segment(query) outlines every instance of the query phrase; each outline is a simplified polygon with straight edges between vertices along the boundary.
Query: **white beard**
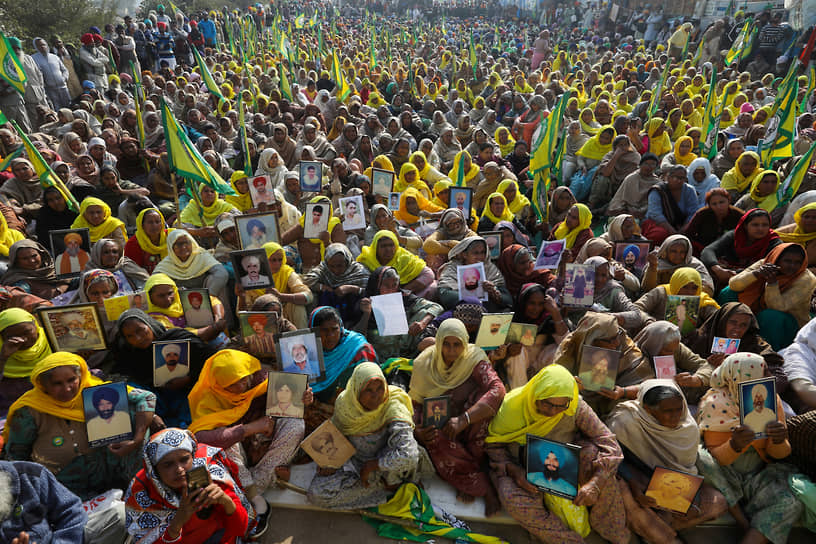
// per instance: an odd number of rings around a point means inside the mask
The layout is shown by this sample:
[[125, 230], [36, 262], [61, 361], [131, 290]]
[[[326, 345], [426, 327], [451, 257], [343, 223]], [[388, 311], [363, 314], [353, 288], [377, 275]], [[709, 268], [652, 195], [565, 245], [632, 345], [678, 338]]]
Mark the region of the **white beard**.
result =
[[9, 518], [13, 510], [16, 501], [11, 491], [11, 486], [12, 482], [11, 475], [7, 472], [0, 470], [0, 522], [2, 522]]

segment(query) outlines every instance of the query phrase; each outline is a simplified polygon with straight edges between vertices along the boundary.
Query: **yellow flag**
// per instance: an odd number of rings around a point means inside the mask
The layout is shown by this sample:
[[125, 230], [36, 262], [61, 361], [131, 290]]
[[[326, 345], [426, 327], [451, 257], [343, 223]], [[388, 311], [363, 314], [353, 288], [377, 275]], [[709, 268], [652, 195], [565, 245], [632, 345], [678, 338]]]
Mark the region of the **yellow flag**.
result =
[[17, 57], [4, 34], [0, 31], [0, 76], [10, 85], [22, 95], [25, 95], [25, 84], [27, 77], [21, 63]]

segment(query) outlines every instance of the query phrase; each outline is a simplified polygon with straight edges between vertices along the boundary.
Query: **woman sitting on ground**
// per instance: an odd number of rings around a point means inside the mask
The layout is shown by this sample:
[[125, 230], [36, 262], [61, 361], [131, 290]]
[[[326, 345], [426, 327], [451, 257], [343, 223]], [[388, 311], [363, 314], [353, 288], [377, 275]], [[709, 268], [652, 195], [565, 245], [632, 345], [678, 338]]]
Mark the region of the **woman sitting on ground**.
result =
[[[39, 243], [29, 239], [23, 239], [11, 245], [9, 252], [9, 268], [0, 279], [1, 285], [18, 287], [34, 296], [50, 300], [67, 291], [70, 281], [65, 279], [58, 279], [53, 259], [50, 253]], [[68, 235], [75, 235], [75, 232]]]
[[694, 215], [684, 227], [679, 232], [692, 241], [695, 256], [699, 256], [701, 251], [707, 246], [715, 241], [725, 233], [734, 230], [745, 212], [730, 204], [730, 196], [726, 190], [716, 186], [705, 194], [705, 206], [697, 210]]
[[[148, 314], [167, 329], [180, 328], [188, 330], [206, 342], [210, 342], [222, 335], [222, 341], [211, 347], [216, 348], [224, 347], [226, 343], [226, 324], [224, 307], [220, 300], [210, 295], [210, 304], [212, 308], [213, 316], [213, 323], [202, 327], [188, 327], [179, 293], [175, 283], [168, 275], [160, 273], [155, 273], [149, 278], [144, 287], [144, 291], [147, 295]], [[190, 293], [190, 299], [194, 294]]]
[[96, 242], [91, 249], [89, 262], [85, 266], [85, 270], [98, 269], [106, 270], [112, 273], [118, 284], [118, 291], [122, 294], [128, 294], [142, 290], [149, 277], [149, 273], [123, 254], [122, 247], [114, 239], [104, 238]]
[[481, 285], [488, 298], [484, 303], [486, 309], [493, 312], [512, 307], [512, 298], [507, 290], [503, 276], [494, 263], [490, 260], [486, 241], [480, 236], [465, 238], [454, 248], [449, 253], [449, 262], [444, 265], [440, 271], [439, 288], [439, 299], [443, 307], [450, 309], [461, 299], [459, 288], [459, 279], [457, 269], [461, 266], [475, 264], [480, 262], [484, 263], [485, 278], [480, 278]]
[[124, 249], [124, 255], [151, 274], [161, 260], [167, 256], [167, 235], [169, 231], [165, 226], [164, 219], [158, 210], [154, 208], [147, 208], [139, 213], [136, 220], [136, 232], [126, 243]]
[[422, 248], [426, 255], [426, 262], [432, 269], [437, 270], [448, 260], [448, 252], [465, 238], [477, 236], [476, 232], [468, 228], [463, 211], [456, 208], [449, 208], [443, 212], [436, 230], [424, 240]]
[[367, 286], [370, 274], [364, 265], [355, 261], [350, 251], [345, 244], [329, 244], [326, 250], [324, 260], [316, 267], [301, 277], [303, 283], [311, 289], [315, 299], [315, 304], [319, 306], [331, 306], [337, 308], [345, 320], [359, 315], [354, 311], [363, 289]]
[[702, 323], [720, 307], [704, 290], [700, 276], [696, 269], [684, 267], [675, 270], [668, 283], [660, 285], [648, 291], [634, 303], [644, 314], [646, 324], [659, 320], [665, 319], [669, 295], [690, 296], [700, 296], [696, 323]]
[[434, 273], [423, 260], [399, 245], [397, 235], [389, 230], [381, 230], [374, 237], [370, 245], [362, 248], [361, 254], [357, 257], [357, 261], [364, 265], [369, 271], [373, 271], [381, 266], [389, 266], [395, 268], [400, 276], [402, 288], [424, 298], [432, 299], [436, 296], [437, 284]]
[[124, 223], [111, 215], [111, 208], [103, 201], [94, 197], [87, 197], [82, 200], [79, 215], [71, 225], [71, 229], [88, 228], [89, 230], [91, 245], [103, 238], [109, 238], [118, 242], [121, 248], [125, 246], [127, 239], [125, 227]]
[[5, 418], [9, 408], [17, 399], [32, 388], [30, 377], [35, 366], [44, 358], [52, 353], [44, 330], [39, 324], [34, 316], [21, 308], [12, 307], [0, 312], [0, 373], [2, 377], [0, 381], [0, 418]]
[[641, 288], [645, 292], [659, 285], [668, 283], [675, 271], [681, 268], [692, 268], [699, 273], [705, 291], [713, 296], [714, 291], [714, 283], [705, 265], [693, 256], [693, 250], [691, 241], [683, 235], [677, 234], [667, 237], [656, 251], [652, 251], [648, 257], [648, 263], [644, 269]]

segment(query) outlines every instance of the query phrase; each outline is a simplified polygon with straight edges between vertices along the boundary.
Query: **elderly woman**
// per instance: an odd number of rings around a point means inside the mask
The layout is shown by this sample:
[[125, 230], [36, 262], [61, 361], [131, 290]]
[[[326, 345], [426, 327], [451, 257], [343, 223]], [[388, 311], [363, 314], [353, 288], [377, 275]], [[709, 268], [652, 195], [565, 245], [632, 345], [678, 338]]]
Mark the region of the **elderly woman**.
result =
[[164, 273], [174, 280], [178, 286], [186, 288], [208, 288], [211, 295], [218, 297], [228, 309], [228, 299], [226, 295], [226, 287], [228, 279], [228, 271], [212, 255], [199, 246], [193, 237], [186, 230], [178, 229], [171, 232], [167, 238], [168, 256], [161, 260], [153, 271], [157, 273]]
[[130, 237], [124, 247], [124, 256], [150, 274], [161, 260], [168, 255], [167, 242], [168, 230], [165, 225], [164, 219], [159, 211], [154, 208], [147, 208], [139, 213], [136, 220], [136, 233]]
[[[223, 449], [238, 468], [240, 480], [259, 515], [268, 513], [268, 506], [262, 495], [280, 477], [288, 479], [289, 471], [288, 466], [304, 436], [304, 421], [296, 418], [274, 418], [265, 414], [268, 383], [266, 372], [262, 370], [259, 360], [241, 351], [227, 349], [218, 352], [206, 360], [200, 376], [188, 395], [193, 417], [190, 430], [200, 442]], [[302, 393], [304, 406], [312, 402], [311, 388]]]
[[687, 222], [699, 208], [696, 192], [687, 182], [686, 166], [676, 165], [668, 168], [665, 181], [660, 181], [649, 189], [647, 209], [645, 219], [642, 223], [643, 235], [655, 243], [661, 243], [669, 236], [677, 233]]
[[51, 353], [51, 349], [44, 331], [33, 315], [21, 308], [8, 308], [0, 313], [0, 339], [2, 343], [0, 347], [0, 375], [2, 379], [0, 383], [0, 417], [4, 418], [13, 402], [32, 387], [32, 383], [29, 378], [36, 364]]
[[93, 244], [103, 238], [109, 238], [118, 242], [120, 247], [124, 247], [126, 243], [126, 232], [124, 223], [118, 219], [111, 216], [111, 209], [106, 203], [99, 199], [94, 197], [87, 197], [82, 200], [79, 215], [70, 227], [74, 229], [83, 228], [89, 228], [90, 242]]
[[0, 189], [0, 195], [6, 197], [10, 206], [18, 215], [27, 219], [33, 219], [37, 217], [42, 205], [43, 188], [31, 162], [23, 158], [16, 158], [11, 161], [11, 171], [14, 177], [5, 181]]
[[399, 245], [397, 235], [389, 230], [380, 230], [373, 238], [371, 244], [362, 248], [361, 254], [357, 257], [357, 261], [364, 265], [370, 272], [381, 266], [390, 266], [396, 269], [400, 275], [402, 288], [424, 298], [434, 298], [437, 287], [434, 272], [428, 267], [424, 261]]
[[202, 183], [198, 186], [199, 198], [190, 201], [179, 214], [179, 218], [183, 226], [192, 230], [195, 235], [205, 237], [211, 237], [213, 233], [208, 227], [214, 227], [216, 218], [223, 213], [238, 213], [237, 208], [232, 204], [219, 198], [217, 193], [210, 187]]
[[669, 282], [658, 286], [648, 291], [636, 301], [635, 305], [645, 314], [645, 322], [649, 323], [655, 320], [661, 320], [665, 318], [669, 295], [692, 296], [700, 296], [697, 319], [697, 323], [702, 323], [720, 307], [704, 290], [700, 274], [693, 268], [683, 267], [674, 271]]
[[[540, 541], [579, 544], [592, 528], [607, 541], [620, 544], [628, 542], [631, 535], [626, 527], [622, 501], [614, 475], [623, 457], [620, 447], [611, 433], [580, 395], [577, 383], [567, 370], [557, 364], [542, 368], [525, 386], [509, 392], [489, 427], [486, 440], [492, 480], [504, 509]], [[527, 470], [521, 450], [526, 447], [528, 434], [562, 442], [576, 443], [581, 445], [577, 494], [573, 501], [543, 493], [527, 480]]]
[[301, 277], [303, 283], [311, 289], [316, 299], [315, 304], [319, 306], [323, 305], [337, 307], [346, 319], [352, 315], [353, 307], [367, 284], [371, 273], [360, 263], [356, 262], [347, 246], [335, 243], [327, 247], [324, 259], [319, 265]]
[[593, 346], [619, 352], [619, 358], [615, 379], [615, 387], [608, 391], [602, 390], [596, 392], [584, 391], [582, 397], [599, 414], [606, 415], [618, 400], [625, 397], [628, 389], [646, 380], [654, 377], [654, 372], [648, 361], [644, 360], [639, 349], [620, 326], [616, 317], [610, 314], [603, 313], [587, 312], [572, 332], [568, 334], [558, 346], [552, 362], [564, 367], [578, 377], [584, 346]]
[[[400, 289], [400, 276], [394, 267], [379, 267], [369, 276], [363, 298], [359, 302], [361, 316], [354, 329], [366, 337], [376, 351], [378, 357], [382, 362], [394, 357], [412, 358], [417, 352], [419, 341], [423, 338], [423, 333], [430, 323], [442, 313], [443, 309], [440, 305]], [[409, 325], [408, 334], [394, 335], [384, 335], [380, 334], [376, 318], [372, 314], [371, 297], [400, 292], [407, 321]]]
[[647, 264], [644, 270], [641, 285], [643, 292], [647, 291], [658, 285], [668, 283], [675, 271], [681, 268], [692, 268], [699, 273], [705, 291], [710, 294], [714, 294], [714, 283], [705, 266], [697, 258], [693, 257], [693, 248], [690, 240], [683, 235], [678, 234], [667, 237], [656, 251], [649, 254]]
[[512, 298], [505, 285], [505, 281], [500, 271], [490, 259], [485, 239], [479, 236], [475, 236], [464, 239], [448, 253], [449, 261], [440, 269], [439, 290], [439, 299], [443, 307], [450, 310], [461, 298], [459, 287], [458, 267], [483, 262], [485, 277], [480, 280], [488, 299], [484, 304], [490, 312], [512, 307]]
[[350, 462], [354, 466], [335, 469], [320, 467], [309, 487], [307, 497], [310, 502], [323, 508], [342, 509], [367, 508], [386, 502], [391, 492], [402, 483], [416, 481], [423, 466], [423, 454], [414, 437], [413, 409], [410, 396], [398, 387], [388, 385], [378, 364], [365, 362], [357, 366], [348, 381], [346, 388], [337, 399], [332, 422], [342, 434], [346, 436], [356, 450]]
[[[204, 360], [216, 351], [209, 347], [198, 336], [187, 330], [178, 328], [167, 328], [140, 309], [131, 308], [121, 314], [115, 325], [115, 333], [111, 348], [114, 361], [110, 374], [127, 379], [129, 383], [154, 392], [158, 400], [157, 413], [170, 426], [188, 426], [191, 420], [190, 409], [186, 397], [192, 386], [198, 378]], [[152, 365], [144, 363], [153, 360], [153, 341], [190, 341], [190, 368], [187, 376], [175, 378], [160, 387], [154, 387]]]
[[[473, 501], [474, 497], [485, 497], [485, 516], [494, 515], [501, 507], [487, 473], [482, 469], [486, 463], [485, 446], [489, 423], [498, 411], [505, 396], [505, 388], [482, 349], [469, 343], [468, 334], [464, 324], [456, 319], [446, 319], [439, 328], [434, 346], [423, 351], [415, 360], [409, 391], [414, 407], [415, 435], [418, 441], [426, 447], [439, 475], [457, 489], [459, 500], [466, 503]], [[435, 426], [423, 409], [423, 401], [430, 397], [444, 396], [450, 396], [449, 413], [450, 418], [442, 428]]]
[[[614, 279], [612, 270], [617, 269], [618, 265], [613, 265], [605, 256], [594, 256], [585, 260], [582, 264], [594, 267], [594, 303], [614, 315], [622, 328], [633, 332], [640, 329], [644, 316], [627, 295], [623, 285]], [[584, 315], [585, 311], [578, 309], [569, 312], [568, 316], [573, 323], [577, 323]]]
[[549, 270], [534, 270], [535, 258], [527, 247], [519, 244], [514, 243], [503, 249], [497, 262], [498, 267], [504, 278], [507, 289], [511, 296], [515, 299], [524, 285], [528, 283], [537, 283], [548, 288], [555, 282], [555, 275]]
[[[210, 304], [212, 308], [213, 318], [211, 324], [197, 328], [189, 327], [184, 312], [178, 290], [174, 281], [165, 274], [155, 272], [144, 285], [144, 290], [147, 295], [148, 314], [167, 329], [177, 328], [185, 328], [206, 342], [211, 342], [216, 339], [221, 340], [213, 343], [212, 347], [216, 348], [221, 347], [227, 343], [228, 339], [223, 333], [226, 329], [226, 324], [224, 307], [220, 300], [210, 294]], [[193, 298], [194, 293], [190, 293], [189, 298]]]
[[460, 243], [463, 239], [478, 235], [468, 227], [464, 212], [457, 208], [449, 208], [443, 212], [436, 230], [424, 240], [422, 248], [426, 254], [426, 262], [430, 268], [437, 270], [447, 261], [448, 253]]
[[142, 290], [150, 274], [128, 257], [123, 256], [122, 248], [116, 240], [104, 238], [96, 242], [91, 249], [90, 260], [85, 266], [85, 270], [102, 269], [112, 272], [118, 284], [118, 290], [125, 294]]
[[593, 238], [593, 233], [591, 229], [592, 218], [592, 214], [588, 207], [580, 203], [576, 203], [570, 208], [562, 222], [554, 226], [549, 238], [551, 240], [565, 240], [565, 248], [571, 251], [572, 256], [576, 256], [583, 246], [589, 239]]
[[0, 284], [7, 286], [15, 286], [37, 297], [50, 300], [67, 291], [69, 280], [58, 279], [52, 256], [41, 244], [29, 239], [23, 239], [11, 245], [9, 252], [9, 268], [0, 278]]
[[[221, 449], [198, 442], [190, 432], [176, 428], [170, 428], [153, 435], [143, 453], [143, 467], [130, 483], [125, 498], [129, 534], [140, 543], [149, 544], [178, 540], [184, 537], [184, 541], [201, 542], [215, 538], [220, 542], [235, 544], [255, 526], [254, 511], [247, 501], [245, 493], [241, 486], [237, 467]], [[192, 492], [188, 491], [187, 472], [205, 466], [211, 483]], [[257, 525], [262, 529], [266, 528], [267, 517]], [[251, 536], [260, 536], [256, 530]]]
[[380, 230], [388, 230], [394, 233], [397, 237], [400, 246], [417, 255], [423, 243], [422, 238], [415, 232], [409, 228], [402, 225], [396, 220], [392, 211], [386, 206], [382, 204], [375, 204], [370, 211], [370, 221], [365, 232], [364, 239], [366, 245], [371, 245], [374, 237]]
[[[753, 429], [740, 422], [740, 383], [766, 376], [766, 366], [761, 356], [750, 353], [736, 353], [727, 357], [712, 375], [709, 392], [702, 399], [697, 419], [702, 433], [703, 447], [699, 449], [697, 467], [706, 480], [723, 494], [728, 503], [730, 512], [744, 532], [743, 542], [769, 542], [781, 544], [786, 542], [791, 529], [802, 514], [803, 506], [796, 498], [788, 484], [788, 476], [797, 469], [780, 461], [789, 456], [791, 452], [781, 400], [777, 397], [771, 401], [775, 403], [777, 418], [767, 423], [764, 429]], [[756, 432], [765, 432], [767, 437], [757, 438]]]
[[639, 387], [637, 400], [629, 400], [618, 405], [607, 421], [608, 428], [615, 434], [624, 454], [624, 460], [618, 471], [622, 479], [619, 483], [629, 525], [641, 536], [652, 542], [682, 543], [676, 531], [692, 527], [706, 521], [715, 519], [726, 511], [728, 506], [723, 496], [711, 486], [704, 484], [687, 513], [664, 514], [654, 508], [660, 505], [646, 493], [651, 474], [657, 466], [691, 474], [697, 474], [696, 464], [700, 433], [680, 388], [670, 380], [648, 380]]
[[[40, 360], [31, 373], [31, 381], [34, 387], [19, 398], [11, 407], [4, 432], [6, 454], [9, 460], [36, 461], [54, 473], [59, 481], [84, 501], [112, 488], [124, 489], [138, 469], [143, 442], [153, 420], [156, 398], [151, 392], [128, 387], [127, 402], [134, 433], [132, 439], [105, 447], [90, 447], [82, 394], [84, 389], [106, 383], [90, 374], [86, 363], [79, 355], [63, 352], [56, 352]], [[117, 404], [119, 399], [115, 390], [99, 390], [116, 396], [105, 399]]]
[[801, 244], [806, 250], [808, 257], [808, 267], [812, 269], [816, 268], [816, 202], [811, 202], [796, 210], [793, 216], [793, 223], [788, 224], [775, 229], [781, 239], [785, 242]]

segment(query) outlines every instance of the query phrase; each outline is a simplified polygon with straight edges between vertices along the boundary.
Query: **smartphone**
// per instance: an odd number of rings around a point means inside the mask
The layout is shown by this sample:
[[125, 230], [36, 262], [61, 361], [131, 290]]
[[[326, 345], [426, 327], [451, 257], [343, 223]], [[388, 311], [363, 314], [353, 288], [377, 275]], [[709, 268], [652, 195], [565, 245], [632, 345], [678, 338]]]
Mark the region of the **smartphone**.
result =
[[186, 473], [188, 494], [190, 494], [209, 485], [210, 481], [210, 476], [206, 465], [201, 465], [203, 466], [195, 467]]

